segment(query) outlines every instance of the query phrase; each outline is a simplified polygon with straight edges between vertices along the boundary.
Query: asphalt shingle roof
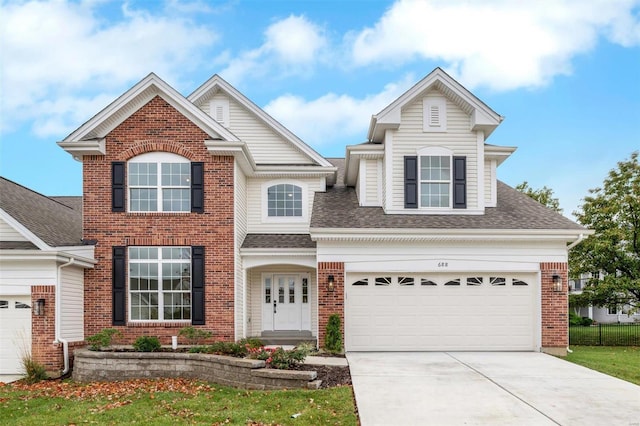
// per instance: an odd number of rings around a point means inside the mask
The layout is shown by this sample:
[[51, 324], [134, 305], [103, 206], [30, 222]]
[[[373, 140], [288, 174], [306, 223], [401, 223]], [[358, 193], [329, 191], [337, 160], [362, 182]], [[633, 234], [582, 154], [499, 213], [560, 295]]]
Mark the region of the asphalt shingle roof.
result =
[[[76, 246], [82, 244], [82, 216], [81, 211], [77, 210], [64, 203], [38, 193], [0, 176], [0, 206], [4, 211], [34, 234], [48, 245], [53, 247], [66, 246]], [[64, 197], [69, 204], [78, 205], [77, 197], [73, 197], [73, 202], [68, 199], [71, 197]]]
[[485, 208], [485, 215], [430, 215], [408, 214], [385, 214], [381, 207], [362, 207], [358, 205], [355, 189], [348, 187], [336, 187], [328, 189], [326, 193], [315, 193], [311, 223], [311, 228], [324, 228], [403, 229], [419, 228], [432, 229], [477, 229], [580, 230], [584, 228], [571, 220], [545, 207], [529, 197], [498, 181], [497, 188], [497, 208]]
[[316, 242], [312, 241], [309, 234], [247, 234], [241, 248], [316, 248]]

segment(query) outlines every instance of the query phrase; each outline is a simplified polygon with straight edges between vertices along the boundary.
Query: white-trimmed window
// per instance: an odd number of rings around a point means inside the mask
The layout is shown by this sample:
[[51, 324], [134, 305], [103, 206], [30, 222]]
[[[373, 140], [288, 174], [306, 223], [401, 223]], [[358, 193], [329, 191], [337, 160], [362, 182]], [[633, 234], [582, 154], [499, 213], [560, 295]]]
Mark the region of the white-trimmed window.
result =
[[450, 208], [452, 197], [452, 152], [446, 148], [438, 147], [429, 147], [418, 151], [419, 163], [419, 205], [423, 208]]
[[281, 221], [290, 222], [299, 222], [307, 220], [307, 185], [303, 183], [295, 181], [283, 181], [266, 182], [262, 187], [263, 199], [263, 221], [268, 222], [277, 222]]
[[129, 247], [129, 276], [129, 318], [133, 321], [187, 321], [191, 319], [191, 292], [192, 284], [191, 261], [191, 247]]
[[150, 153], [142, 154], [128, 161], [128, 174], [129, 212], [191, 212], [191, 164], [189, 160], [176, 154], [161, 152], [152, 152]]

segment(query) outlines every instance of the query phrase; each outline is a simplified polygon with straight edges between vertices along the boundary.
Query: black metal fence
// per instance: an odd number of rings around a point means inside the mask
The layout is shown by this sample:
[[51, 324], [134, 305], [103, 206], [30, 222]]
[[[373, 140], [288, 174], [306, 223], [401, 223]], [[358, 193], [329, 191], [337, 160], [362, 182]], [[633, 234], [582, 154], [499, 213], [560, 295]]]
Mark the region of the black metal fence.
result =
[[634, 323], [632, 324], [600, 324], [589, 326], [569, 326], [569, 341], [570, 345], [614, 346], [640, 346], [640, 323]]

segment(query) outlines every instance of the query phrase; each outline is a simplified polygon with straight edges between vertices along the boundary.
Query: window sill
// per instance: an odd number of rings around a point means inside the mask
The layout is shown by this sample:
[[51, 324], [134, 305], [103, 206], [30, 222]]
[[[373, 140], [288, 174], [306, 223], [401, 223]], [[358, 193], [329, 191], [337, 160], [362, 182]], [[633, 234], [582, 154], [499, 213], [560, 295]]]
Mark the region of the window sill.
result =
[[191, 214], [197, 214], [190, 211], [186, 212], [131, 212], [129, 211], [125, 213], [129, 216], [138, 216], [151, 217], [158, 216], [156, 217], [165, 216], [181, 216]]
[[182, 328], [191, 324], [191, 320], [186, 320], [182, 321], [128, 321], [126, 326], [134, 328], [159, 328], [157, 327], [166, 328]]

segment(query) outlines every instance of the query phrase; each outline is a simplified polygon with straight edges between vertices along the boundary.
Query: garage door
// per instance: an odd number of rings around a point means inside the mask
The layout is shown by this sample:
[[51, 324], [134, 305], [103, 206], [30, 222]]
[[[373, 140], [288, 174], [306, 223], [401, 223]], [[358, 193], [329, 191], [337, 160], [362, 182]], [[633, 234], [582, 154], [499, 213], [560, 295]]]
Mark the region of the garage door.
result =
[[537, 278], [535, 274], [516, 275], [500, 273], [486, 274], [410, 274], [396, 275], [380, 273], [366, 274], [346, 274], [345, 348], [349, 351], [465, 350], [535, 350]]
[[23, 353], [31, 351], [31, 303], [30, 296], [14, 296], [0, 295], [0, 375], [12, 375], [21, 374], [23, 371], [21, 364], [21, 357]]

